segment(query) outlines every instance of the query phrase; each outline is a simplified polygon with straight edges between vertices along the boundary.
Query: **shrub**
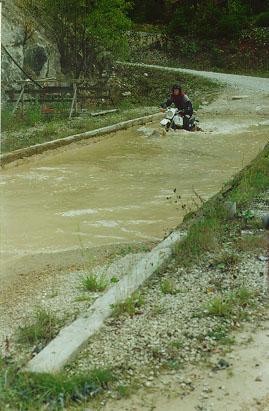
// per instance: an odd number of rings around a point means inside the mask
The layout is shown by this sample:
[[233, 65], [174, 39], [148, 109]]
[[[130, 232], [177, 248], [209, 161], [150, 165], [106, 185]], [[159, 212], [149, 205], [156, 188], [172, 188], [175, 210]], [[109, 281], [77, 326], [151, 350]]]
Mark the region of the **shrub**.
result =
[[240, 16], [233, 14], [232, 15], [228, 14], [229, 15], [223, 15], [219, 22], [218, 35], [220, 37], [231, 38], [237, 38], [246, 24], [246, 22], [244, 18], [244, 16]]
[[[187, 11], [186, 7], [178, 7], [173, 14], [172, 18], [169, 24], [168, 23], [167, 31], [170, 36], [176, 36], [179, 34], [185, 34], [185, 35], [189, 32], [190, 28], [190, 24], [192, 23], [192, 14]], [[190, 18], [186, 18], [187, 15]]]

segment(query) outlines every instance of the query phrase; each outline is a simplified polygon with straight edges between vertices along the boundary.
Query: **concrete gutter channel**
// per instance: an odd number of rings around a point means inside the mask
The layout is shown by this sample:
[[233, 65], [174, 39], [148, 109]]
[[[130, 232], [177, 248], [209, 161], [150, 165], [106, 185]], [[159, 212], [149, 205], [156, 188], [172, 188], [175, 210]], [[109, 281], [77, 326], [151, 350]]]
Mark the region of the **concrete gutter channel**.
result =
[[154, 114], [130, 120], [125, 121], [109, 126], [108, 126], [78, 134], [40, 144], [38, 144], [11, 152], [0, 156], [0, 162], [1, 166], [23, 158], [42, 153], [46, 151], [54, 149], [73, 143], [79, 142], [79, 141], [107, 134], [121, 130], [127, 129], [131, 127], [141, 125], [154, 121], [158, 119], [162, 116], [162, 113], [156, 113]]
[[162, 265], [171, 257], [173, 245], [184, 237], [183, 233], [176, 231], [172, 233], [143, 258], [116, 284], [103, 295], [96, 300], [89, 310], [72, 323], [61, 330], [57, 337], [53, 340], [39, 353], [29, 362], [25, 368], [26, 371], [41, 373], [57, 373], [66, 363], [71, 361], [74, 357], [86, 344], [91, 336], [92, 336], [101, 328], [105, 321], [113, 312], [113, 305], [123, 302], [129, 296], [140, 286]]

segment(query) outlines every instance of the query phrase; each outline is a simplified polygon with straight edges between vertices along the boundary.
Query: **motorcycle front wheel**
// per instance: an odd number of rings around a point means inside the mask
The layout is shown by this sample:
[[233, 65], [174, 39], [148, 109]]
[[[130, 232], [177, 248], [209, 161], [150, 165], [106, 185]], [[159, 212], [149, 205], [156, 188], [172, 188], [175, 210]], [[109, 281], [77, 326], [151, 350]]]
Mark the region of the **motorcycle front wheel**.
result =
[[168, 132], [170, 128], [171, 124], [172, 123], [168, 123], [167, 125], [166, 123], [165, 130], [167, 132]]

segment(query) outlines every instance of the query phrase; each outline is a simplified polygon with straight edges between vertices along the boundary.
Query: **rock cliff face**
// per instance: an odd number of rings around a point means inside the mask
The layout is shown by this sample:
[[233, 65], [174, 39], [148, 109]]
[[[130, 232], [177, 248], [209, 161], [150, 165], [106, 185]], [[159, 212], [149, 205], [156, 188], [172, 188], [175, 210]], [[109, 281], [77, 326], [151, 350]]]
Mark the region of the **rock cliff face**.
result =
[[[19, 65], [23, 67], [25, 71], [36, 78], [55, 77], [61, 75], [60, 56], [57, 46], [49, 37], [46, 33], [44, 28], [36, 26], [33, 22], [30, 17], [25, 14], [21, 8], [16, 5], [16, 0], [4, 0], [2, 3], [2, 43]], [[11, 88], [15, 86], [17, 80], [26, 78], [21, 71], [10, 59], [2, 49], [2, 80], [3, 92], [7, 88]]]

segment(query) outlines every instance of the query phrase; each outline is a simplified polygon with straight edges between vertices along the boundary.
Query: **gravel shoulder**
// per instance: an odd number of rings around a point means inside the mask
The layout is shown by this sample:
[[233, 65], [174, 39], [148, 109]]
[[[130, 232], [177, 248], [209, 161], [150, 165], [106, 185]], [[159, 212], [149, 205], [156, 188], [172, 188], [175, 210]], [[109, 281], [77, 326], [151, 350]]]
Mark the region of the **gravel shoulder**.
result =
[[133, 411], [137, 410], [146, 411], [152, 410], [159, 411], [172, 411], [215, 410], [224, 411], [228, 410], [235, 411], [267, 411], [269, 407], [268, 384], [269, 373], [268, 360], [269, 329], [268, 312], [260, 325], [254, 324], [247, 325], [244, 329], [233, 333], [236, 343], [230, 351], [225, 356], [227, 368], [215, 369], [220, 360], [220, 354], [213, 354], [206, 366], [188, 366], [179, 372], [171, 372], [155, 380], [151, 388], [143, 388], [130, 398], [119, 401], [109, 401], [104, 408], [107, 411]]

